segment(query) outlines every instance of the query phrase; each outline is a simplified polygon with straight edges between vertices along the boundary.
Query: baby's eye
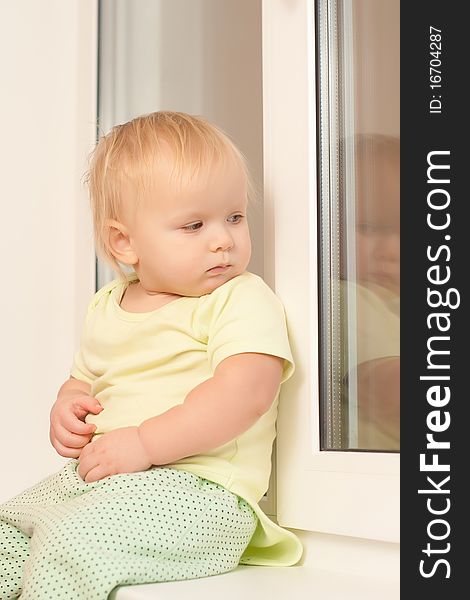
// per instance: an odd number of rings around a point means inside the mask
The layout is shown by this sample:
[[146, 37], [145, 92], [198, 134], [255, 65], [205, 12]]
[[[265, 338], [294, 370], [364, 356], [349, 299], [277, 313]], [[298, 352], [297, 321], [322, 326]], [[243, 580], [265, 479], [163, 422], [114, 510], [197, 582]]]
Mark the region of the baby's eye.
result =
[[235, 215], [232, 215], [232, 216], [228, 218], [228, 221], [232, 223], [238, 223], [243, 219], [243, 215], [239, 214]]
[[196, 222], [182, 227], [183, 230], [188, 231], [195, 231], [201, 228], [203, 224], [202, 222]]
[[374, 232], [376, 227], [372, 224], [368, 223], [357, 223], [356, 227], [359, 232], [363, 234], [370, 234]]

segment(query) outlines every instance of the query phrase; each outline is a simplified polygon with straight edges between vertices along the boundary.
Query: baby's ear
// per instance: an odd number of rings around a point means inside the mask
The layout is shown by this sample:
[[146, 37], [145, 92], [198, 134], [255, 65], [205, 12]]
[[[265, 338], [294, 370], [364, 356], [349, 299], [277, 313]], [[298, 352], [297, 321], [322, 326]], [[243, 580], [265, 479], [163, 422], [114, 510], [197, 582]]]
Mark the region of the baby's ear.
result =
[[109, 250], [114, 257], [121, 263], [129, 265], [133, 265], [138, 262], [138, 258], [133, 249], [128, 230], [125, 225], [115, 220], [106, 220], [107, 240]]

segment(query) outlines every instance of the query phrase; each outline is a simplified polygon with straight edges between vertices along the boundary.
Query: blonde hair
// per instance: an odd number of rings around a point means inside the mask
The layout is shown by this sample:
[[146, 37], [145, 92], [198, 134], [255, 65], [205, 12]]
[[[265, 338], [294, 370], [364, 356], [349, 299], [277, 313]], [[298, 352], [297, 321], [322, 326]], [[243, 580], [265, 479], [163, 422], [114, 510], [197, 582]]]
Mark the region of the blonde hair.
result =
[[[109, 220], [121, 220], [124, 206], [135, 211], [148, 186], [156, 176], [156, 166], [160, 159], [169, 157], [173, 162], [171, 177], [175, 184], [185, 185], [202, 172], [208, 172], [215, 161], [235, 159], [247, 179], [248, 199], [250, 203], [256, 199], [256, 191], [244, 156], [224, 131], [200, 117], [178, 112], [160, 111], [138, 117], [126, 123], [113, 127], [109, 133], [101, 137], [91, 156], [89, 170], [85, 177], [89, 189], [94, 231], [95, 249], [98, 256], [107, 261], [121, 279], [128, 281], [128, 276], [111, 252], [109, 242]], [[130, 189], [135, 193], [123, 193]]]

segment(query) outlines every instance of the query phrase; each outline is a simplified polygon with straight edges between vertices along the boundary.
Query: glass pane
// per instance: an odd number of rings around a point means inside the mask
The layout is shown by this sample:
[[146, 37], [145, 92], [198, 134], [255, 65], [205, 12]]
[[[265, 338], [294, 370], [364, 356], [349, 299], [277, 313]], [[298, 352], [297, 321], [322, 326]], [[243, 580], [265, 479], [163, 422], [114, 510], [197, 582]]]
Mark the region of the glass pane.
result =
[[399, 451], [399, 394], [400, 352], [399, 348], [400, 270], [400, 217], [399, 194], [400, 184], [399, 94], [399, 0], [332, 0], [318, 2], [319, 67], [320, 81], [320, 137], [319, 142], [320, 180], [321, 331], [322, 397], [321, 431], [322, 449]]

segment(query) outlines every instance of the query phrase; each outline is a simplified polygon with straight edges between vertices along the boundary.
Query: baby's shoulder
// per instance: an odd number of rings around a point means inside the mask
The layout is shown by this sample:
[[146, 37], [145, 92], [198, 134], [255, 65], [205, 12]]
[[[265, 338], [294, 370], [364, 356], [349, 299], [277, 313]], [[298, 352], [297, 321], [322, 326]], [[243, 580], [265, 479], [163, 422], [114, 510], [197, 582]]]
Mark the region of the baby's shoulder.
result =
[[206, 323], [226, 317], [230, 319], [243, 319], [247, 317], [253, 318], [258, 314], [261, 319], [264, 312], [283, 312], [283, 307], [281, 301], [261, 277], [248, 271], [242, 274], [230, 280], [209, 294], [200, 298], [197, 315], [201, 321]]
[[88, 312], [94, 309], [104, 302], [110, 299], [110, 296], [114, 293], [121, 295], [128, 283], [135, 281], [137, 277], [134, 275], [130, 275], [126, 281], [118, 278], [111, 281], [106, 284], [99, 289], [94, 295], [89, 303]]
[[274, 293], [264, 280], [259, 276], [246, 270], [244, 273], [233, 278], [224, 284], [217, 288], [210, 294], [203, 297], [203, 301], [209, 304], [216, 304], [222, 302], [249, 300], [255, 297], [261, 298], [264, 297], [276, 297]]

